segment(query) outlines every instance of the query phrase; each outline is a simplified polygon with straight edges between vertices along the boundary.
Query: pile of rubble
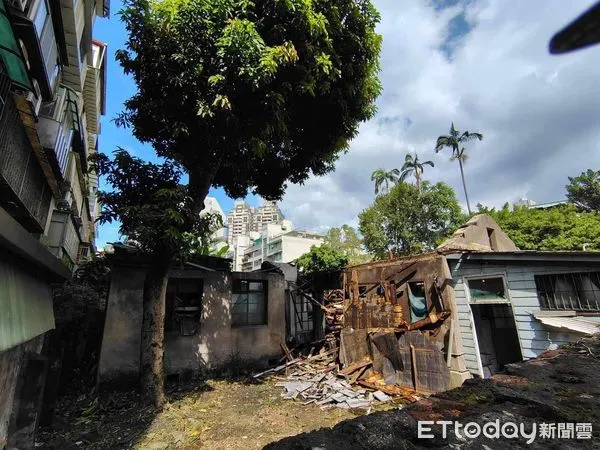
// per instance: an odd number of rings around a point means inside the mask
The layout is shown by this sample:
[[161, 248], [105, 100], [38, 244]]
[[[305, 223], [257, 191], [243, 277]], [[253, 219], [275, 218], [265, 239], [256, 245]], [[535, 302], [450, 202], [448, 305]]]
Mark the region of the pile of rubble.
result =
[[284, 387], [283, 398], [301, 401], [303, 405], [314, 404], [324, 409], [335, 407], [347, 409], [363, 409], [369, 411], [372, 406], [388, 402], [401, 403], [411, 403], [419, 399], [412, 390], [395, 386], [390, 386], [385, 384], [381, 375], [374, 373], [365, 377], [372, 364], [370, 360], [341, 369], [339, 364], [337, 340], [332, 340], [330, 335], [321, 342], [322, 347], [318, 353], [313, 356], [314, 346], [308, 356], [299, 355], [294, 357], [292, 352], [282, 343], [287, 362], [277, 367], [255, 375], [256, 379], [270, 374], [273, 380], [277, 380], [277, 386]]
[[385, 403], [393, 400], [392, 397], [378, 390], [374, 392], [369, 392], [365, 389], [354, 390], [352, 385], [345, 380], [340, 380], [334, 375], [330, 373], [322, 373], [314, 376], [307, 374], [295, 374], [288, 376], [284, 382], [280, 382], [275, 385], [284, 387], [285, 393], [281, 395], [286, 399], [301, 399], [303, 405], [314, 403], [324, 409], [335, 407], [347, 409], [368, 409], [375, 403]]

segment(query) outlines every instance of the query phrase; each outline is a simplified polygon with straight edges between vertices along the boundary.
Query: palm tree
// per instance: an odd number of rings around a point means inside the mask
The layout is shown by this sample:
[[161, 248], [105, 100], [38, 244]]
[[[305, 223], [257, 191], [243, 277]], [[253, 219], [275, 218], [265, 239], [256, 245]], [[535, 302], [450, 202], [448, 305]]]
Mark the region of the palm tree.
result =
[[[398, 177], [399, 173], [398, 169], [393, 169], [387, 173], [384, 168], [379, 168], [373, 172], [371, 177], [371, 181], [375, 182], [375, 193], [376, 195], [390, 192], [389, 191], [389, 182], [395, 183], [398, 181]], [[385, 185], [385, 189], [381, 188]]]
[[455, 129], [454, 124], [452, 123], [449, 136], [438, 136], [435, 149], [436, 153], [447, 147], [452, 150], [452, 155], [451, 160], [458, 160], [460, 168], [463, 186], [469, 214], [470, 216], [472, 214], [465, 181], [463, 166], [467, 159], [465, 148], [461, 145], [476, 139], [482, 141], [483, 135], [479, 133], [466, 131], [462, 133]]
[[400, 181], [405, 181], [408, 176], [412, 175], [415, 177], [416, 183], [419, 193], [421, 192], [421, 177], [423, 173], [424, 169], [424, 165], [428, 165], [434, 168], [434, 163], [429, 160], [421, 163], [416, 152], [413, 157], [412, 153], [408, 153], [405, 158], [405, 162], [401, 169]]

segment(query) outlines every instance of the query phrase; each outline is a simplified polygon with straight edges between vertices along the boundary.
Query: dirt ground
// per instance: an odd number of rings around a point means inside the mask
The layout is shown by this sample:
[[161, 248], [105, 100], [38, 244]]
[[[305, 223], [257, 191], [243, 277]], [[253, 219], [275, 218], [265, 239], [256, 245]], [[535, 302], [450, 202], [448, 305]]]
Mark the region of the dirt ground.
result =
[[146, 449], [195, 448], [218, 449], [243, 449], [260, 448], [269, 443], [290, 436], [324, 427], [330, 427], [345, 419], [355, 418], [357, 413], [337, 408], [324, 411], [314, 405], [303, 406], [298, 402], [281, 399], [282, 388], [274, 385], [276, 381], [271, 380], [258, 384], [252, 384], [245, 381], [209, 380], [204, 382], [192, 381], [183, 386], [169, 390], [170, 403], [164, 411], [155, 414], [149, 409], [139, 409], [137, 395], [133, 393], [114, 393], [99, 398], [89, 395], [67, 396], [61, 400], [57, 409], [53, 426], [39, 431], [36, 448], [59, 449], [108, 449], [127, 448]]
[[[432, 396], [400, 410], [376, 413], [340, 423], [332, 428], [305, 433], [268, 445], [267, 449], [287, 450], [312, 449], [399, 449], [432, 448], [490, 449], [501, 448], [567, 449], [600, 448], [600, 337], [596, 336], [542, 354], [539, 358], [508, 366], [504, 372], [486, 380], [468, 380], [462, 387]], [[535, 440], [529, 445], [521, 436], [508, 439], [491, 439], [481, 434], [471, 439], [456, 435], [451, 427], [446, 439], [442, 438], [441, 425], [432, 425], [434, 437], [430, 439], [418, 438], [418, 420], [437, 421], [458, 421], [464, 425], [472, 421], [480, 426], [498, 420], [503, 425], [508, 422], [524, 425], [529, 434], [534, 423], [538, 431]], [[592, 428], [588, 438], [558, 436], [558, 431], [560, 424], [589, 424]], [[541, 424], [554, 425], [554, 438], [541, 436]]]

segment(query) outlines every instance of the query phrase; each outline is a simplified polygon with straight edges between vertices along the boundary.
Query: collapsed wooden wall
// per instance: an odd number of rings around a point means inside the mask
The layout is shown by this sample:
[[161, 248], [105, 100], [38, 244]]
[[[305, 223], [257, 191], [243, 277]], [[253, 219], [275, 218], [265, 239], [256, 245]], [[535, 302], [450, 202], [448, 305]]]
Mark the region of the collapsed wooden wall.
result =
[[[454, 312], [454, 295], [451, 276], [445, 256], [437, 254], [426, 254], [417, 257], [371, 263], [348, 268], [344, 273], [345, 300], [344, 307], [344, 329], [341, 335], [341, 345], [340, 360], [344, 366], [360, 365], [369, 360], [373, 362], [371, 368], [364, 373], [364, 379], [378, 379], [389, 385], [408, 387], [427, 392], [436, 392], [446, 390], [456, 385], [451, 376], [451, 359], [456, 340], [454, 329], [451, 337], [451, 323]], [[413, 288], [422, 285], [425, 297], [426, 313], [416, 321], [411, 318], [411, 302], [409, 298], [409, 285]]]

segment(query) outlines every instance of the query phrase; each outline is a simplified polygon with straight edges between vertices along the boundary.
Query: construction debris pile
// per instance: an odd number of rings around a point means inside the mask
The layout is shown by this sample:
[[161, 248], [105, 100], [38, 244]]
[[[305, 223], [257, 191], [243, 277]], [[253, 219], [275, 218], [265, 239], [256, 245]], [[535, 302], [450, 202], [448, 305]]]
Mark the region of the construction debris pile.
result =
[[[372, 361], [366, 361], [341, 369], [339, 361], [339, 332], [334, 332], [327, 334], [326, 338], [312, 345], [310, 353], [306, 356], [299, 354], [294, 357], [293, 352], [285, 344], [281, 345], [288, 361], [277, 367], [255, 375], [254, 378], [260, 378], [268, 374], [272, 375], [272, 379], [279, 381], [276, 385], [284, 388], [282, 398], [300, 401], [305, 405], [314, 404], [326, 409], [335, 407], [347, 409], [363, 409], [369, 411], [372, 406], [389, 402], [402, 403], [411, 403], [419, 399], [412, 390], [395, 386], [386, 385], [380, 375], [373, 373], [367, 377]], [[317, 346], [322, 346], [316, 354], [312, 354]]]

